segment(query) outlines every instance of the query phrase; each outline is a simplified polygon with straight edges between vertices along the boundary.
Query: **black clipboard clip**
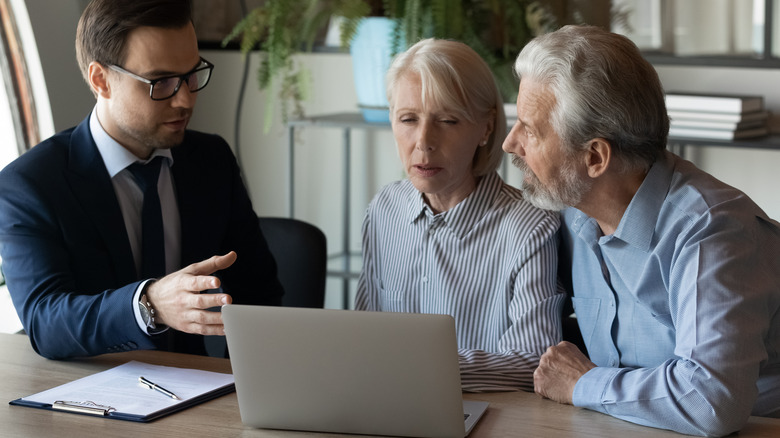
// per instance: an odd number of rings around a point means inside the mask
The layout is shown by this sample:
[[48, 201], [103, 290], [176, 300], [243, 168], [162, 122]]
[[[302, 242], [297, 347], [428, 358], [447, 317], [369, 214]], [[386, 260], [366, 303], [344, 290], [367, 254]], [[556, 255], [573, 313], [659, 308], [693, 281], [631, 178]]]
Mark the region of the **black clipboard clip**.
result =
[[55, 401], [52, 405], [53, 409], [99, 416], [106, 416], [117, 410], [110, 406], [103, 405], [90, 401], [76, 402], [78, 401]]

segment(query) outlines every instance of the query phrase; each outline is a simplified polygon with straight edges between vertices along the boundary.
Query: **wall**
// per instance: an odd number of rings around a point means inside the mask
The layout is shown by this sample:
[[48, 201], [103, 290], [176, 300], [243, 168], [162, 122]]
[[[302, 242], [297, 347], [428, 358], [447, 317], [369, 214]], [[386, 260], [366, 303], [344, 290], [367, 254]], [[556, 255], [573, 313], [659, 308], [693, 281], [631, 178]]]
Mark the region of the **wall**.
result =
[[25, 0], [36, 40], [49, 95], [55, 131], [59, 131], [79, 123], [87, 115], [94, 105], [95, 101], [81, 75], [76, 61], [75, 50], [76, 25], [84, 5], [84, 0]]

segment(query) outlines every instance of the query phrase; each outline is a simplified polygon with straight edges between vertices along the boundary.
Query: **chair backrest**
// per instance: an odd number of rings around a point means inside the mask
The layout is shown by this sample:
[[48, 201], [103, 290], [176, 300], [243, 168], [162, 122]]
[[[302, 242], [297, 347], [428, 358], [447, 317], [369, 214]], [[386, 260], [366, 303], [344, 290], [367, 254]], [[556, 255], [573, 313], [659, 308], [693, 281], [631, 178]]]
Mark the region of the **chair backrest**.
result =
[[299, 307], [320, 308], [324, 307], [327, 263], [327, 247], [326, 236], [318, 227], [298, 219], [271, 217], [259, 217], [259, 223], [269, 248], [277, 263], [278, 277], [285, 291], [281, 304], [286, 307]]
[[[291, 218], [259, 217], [259, 223], [269, 248], [277, 263], [277, 275], [285, 291], [282, 301], [283, 307], [299, 307], [320, 308], [324, 307], [327, 258], [326, 237], [320, 229], [309, 223]], [[206, 336], [204, 341], [207, 354], [214, 357], [228, 357], [224, 336]]]

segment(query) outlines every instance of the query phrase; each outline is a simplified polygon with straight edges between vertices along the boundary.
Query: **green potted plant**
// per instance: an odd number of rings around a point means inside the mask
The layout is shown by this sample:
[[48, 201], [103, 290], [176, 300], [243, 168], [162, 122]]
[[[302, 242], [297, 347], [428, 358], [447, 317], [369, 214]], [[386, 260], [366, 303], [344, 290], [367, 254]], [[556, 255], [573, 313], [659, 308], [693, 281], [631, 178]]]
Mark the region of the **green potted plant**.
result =
[[387, 0], [385, 14], [398, 22], [395, 39], [413, 42], [423, 38], [432, 37], [458, 40], [470, 46], [485, 60], [492, 70], [506, 101], [513, 101], [517, 91], [517, 82], [513, 76], [511, 66], [520, 50], [535, 36], [558, 28], [562, 20], [555, 15], [550, 1], [530, 0], [455, 1], [441, 0]]
[[484, 58], [493, 71], [506, 101], [513, 102], [517, 91], [517, 84], [511, 66], [515, 58], [524, 45], [536, 35], [553, 30], [565, 22], [582, 22], [578, 0], [352, 0], [267, 0], [263, 5], [254, 9], [238, 24], [223, 43], [241, 37], [241, 50], [245, 55], [258, 45], [264, 53], [258, 73], [260, 90], [268, 90], [279, 84], [279, 96], [267, 95], [266, 130], [269, 125], [273, 106], [278, 96], [282, 118], [286, 121], [288, 116], [303, 117], [302, 100], [306, 99], [310, 80], [309, 73], [296, 64], [293, 55], [311, 50], [315, 38], [327, 25], [332, 16], [341, 16], [341, 46], [346, 49], [352, 41], [363, 18], [373, 16], [382, 16], [394, 22], [394, 30], [388, 35], [393, 53], [404, 50], [405, 41], [412, 42], [429, 37], [454, 39], [467, 43]]
[[[308, 97], [309, 73], [296, 62], [294, 55], [312, 50], [315, 39], [329, 24], [331, 17], [343, 17], [340, 23], [342, 47], [347, 47], [361, 19], [372, 14], [380, 14], [381, 0], [267, 0], [264, 4], [253, 9], [234, 27], [232, 31], [222, 42], [223, 46], [240, 37], [240, 50], [245, 56], [258, 47], [264, 53], [257, 74], [259, 89], [266, 91], [279, 86], [278, 100], [281, 107], [281, 114], [284, 121], [291, 115], [298, 117], [304, 117], [302, 101]], [[269, 92], [266, 97], [266, 115], [264, 125], [266, 132], [272, 120], [274, 104], [278, 97]]]

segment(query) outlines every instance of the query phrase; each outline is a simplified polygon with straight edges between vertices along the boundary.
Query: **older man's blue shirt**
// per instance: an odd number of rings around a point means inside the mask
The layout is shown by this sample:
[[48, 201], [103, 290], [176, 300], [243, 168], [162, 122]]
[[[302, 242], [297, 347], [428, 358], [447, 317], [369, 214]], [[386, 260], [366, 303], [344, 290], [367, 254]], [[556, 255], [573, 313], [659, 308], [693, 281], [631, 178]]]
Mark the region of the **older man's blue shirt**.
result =
[[780, 227], [746, 196], [670, 153], [652, 167], [624, 214], [614, 235], [604, 236], [595, 220], [575, 209], [564, 211], [563, 247], [561, 275], [574, 291], [573, 306], [591, 359], [598, 366], [579, 379], [573, 394], [573, 403], [637, 423], [692, 434], [723, 435], [739, 429], [750, 415], [780, 416], [780, 242]]

